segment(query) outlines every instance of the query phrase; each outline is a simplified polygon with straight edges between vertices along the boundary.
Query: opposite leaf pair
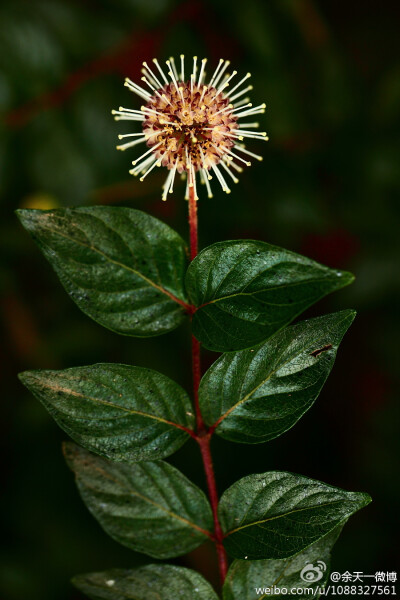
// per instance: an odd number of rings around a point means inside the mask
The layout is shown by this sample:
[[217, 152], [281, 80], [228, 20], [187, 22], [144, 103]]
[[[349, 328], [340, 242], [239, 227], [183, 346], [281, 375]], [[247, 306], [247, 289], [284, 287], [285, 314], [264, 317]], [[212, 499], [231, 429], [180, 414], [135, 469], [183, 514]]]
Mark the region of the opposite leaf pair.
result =
[[[320, 590], [327, 583], [330, 559], [330, 551], [340, 532], [340, 527], [335, 530], [297, 555], [289, 559], [248, 561], [244, 560], [235, 560], [229, 570], [222, 592], [223, 600], [259, 600], [267, 597], [294, 598], [290, 591], [295, 587], [297, 595], [300, 595], [299, 589], [307, 588], [303, 593], [320, 599]], [[169, 600], [173, 598], [177, 600], [218, 600], [217, 596], [209, 584], [197, 573], [188, 569], [169, 565], [149, 565], [133, 570], [115, 569], [101, 573], [86, 574], [74, 578], [73, 583], [93, 600], [128, 600], [134, 598], [138, 600]], [[307, 564], [315, 569], [310, 569], [308, 577], [302, 579], [300, 575]], [[274, 586], [279, 587], [280, 594], [273, 594]], [[284, 588], [290, 593], [284, 593]]]
[[176, 328], [189, 314], [193, 314], [193, 333], [206, 348], [221, 352], [243, 349], [261, 342], [290, 322], [308, 307], [324, 296], [350, 283], [353, 279], [352, 274], [330, 269], [295, 253], [258, 241], [246, 240], [219, 242], [203, 250], [190, 264], [186, 273], [186, 249], [184, 241], [175, 231], [155, 218], [135, 209], [110, 207], [91, 207], [48, 211], [20, 210], [18, 215], [26, 229], [31, 233], [59, 276], [67, 292], [84, 312], [104, 326], [121, 334], [144, 337], [162, 334]]
[[[337, 349], [356, 313], [348, 310], [284, 327], [319, 298], [353, 281], [350, 274], [330, 269], [296, 254], [258, 241], [232, 241], [217, 243], [202, 251], [186, 268], [186, 247], [179, 235], [163, 223], [139, 211], [125, 208], [96, 207], [50, 211], [19, 211], [19, 216], [55, 269], [68, 293], [83, 311], [104, 326], [121, 334], [145, 337], [168, 332], [190, 315], [195, 336], [208, 349], [225, 352], [203, 376], [198, 390], [199, 408], [206, 427], [207, 444], [213, 432], [231, 441], [257, 444], [273, 439], [291, 428], [314, 402], [332, 368]], [[312, 587], [313, 580], [298, 580], [305, 561], [329, 560], [329, 552], [347, 518], [370, 501], [369, 495], [349, 492], [292, 473], [272, 472], [245, 477], [230, 487], [211, 507], [204, 493], [175, 468], [161, 460], [176, 451], [191, 436], [198, 441], [192, 404], [186, 392], [168, 377], [149, 369], [117, 364], [101, 364], [58, 371], [30, 371], [19, 376], [25, 385], [39, 398], [61, 427], [87, 450], [66, 443], [65, 454], [85, 504], [110, 536], [132, 549], [160, 559], [183, 555], [210, 538], [235, 558], [223, 588], [223, 600], [252, 600], [272, 594], [259, 590], [283, 583]], [[131, 571], [118, 570], [76, 577], [75, 584], [94, 599], [181, 599], [216, 600], [216, 594], [200, 575], [185, 569], [164, 565], [150, 565]], [[321, 572], [315, 581], [325, 582], [326, 576]]]
[[[137, 463], [130, 465], [104, 460], [70, 443], [64, 446], [66, 458], [75, 475], [81, 496], [91, 512], [110, 536], [127, 547], [160, 559], [168, 559], [188, 553], [208, 539], [213, 539], [211, 510], [204, 493], [174, 467], [162, 461]], [[340, 526], [354, 513], [369, 502], [367, 494], [348, 492], [302, 476], [284, 472], [270, 472], [245, 477], [234, 484], [222, 494], [218, 510], [224, 536], [224, 544], [230, 555], [236, 558], [253, 560], [266, 559], [282, 559], [295, 555]]]
[[[277, 437], [292, 427], [313, 404], [331, 370], [339, 343], [354, 318], [354, 311], [348, 310], [301, 322], [286, 328], [254, 348], [222, 355], [205, 374], [199, 387], [199, 403], [206, 424], [220, 436], [233, 441], [247, 443], [261, 443]], [[58, 423], [74, 440], [88, 449], [113, 460], [132, 461], [155, 460], [171, 455], [194, 433], [194, 418], [189, 397], [179, 385], [160, 373], [149, 369], [117, 364], [99, 364], [94, 366], [72, 368], [61, 371], [30, 371], [20, 374], [21, 380], [42, 402]]]

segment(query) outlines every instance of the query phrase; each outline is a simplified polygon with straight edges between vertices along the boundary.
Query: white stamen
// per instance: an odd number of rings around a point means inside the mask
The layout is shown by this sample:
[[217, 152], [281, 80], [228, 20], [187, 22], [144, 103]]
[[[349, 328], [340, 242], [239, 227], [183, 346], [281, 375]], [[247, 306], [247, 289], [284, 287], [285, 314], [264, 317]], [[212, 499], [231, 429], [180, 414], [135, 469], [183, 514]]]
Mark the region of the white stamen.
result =
[[232, 160], [228, 161], [229, 160], [225, 157], [223, 157], [221, 162], [225, 162], [230, 165], [228, 166], [234, 168], [238, 173], [242, 173], [243, 172], [243, 168], [238, 165]]
[[247, 161], [243, 159], [239, 156], [230, 150], [226, 149], [225, 152], [231, 156], [242, 162], [247, 166], [251, 166], [251, 162]]
[[161, 166], [161, 161], [157, 161], [157, 159], [152, 166], [148, 169], [140, 179], [141, 183], [144, 179], [151, 171], [155, 166]]
[[253, 87], [252, 85], [249, 85], [241, 91], [239, 92], [233, 96], [231, 95], [232, 93], [232, 89], [230, 92], [230, 98], [231, 102], [238, 98], [244, 94], [248, 91], [250, 91], [254, 88]]
[[258, 135], [259, 132], [246, 133], [241, 130], [240, 131], [242, 138], [255, 139], [263, 141], [268, 141], [269, 139], [270, 138], [266, 135]]
[[230, 170], [226, 163], [222, 160], [219, 164], [222, 165], [234, 182], [234, 183], [238, 183], [239, 181], [239, 180]]
[[215, 99], [223, 90], [224, 89], [229, 85], [229, 81], [237, 74], [237, 71], [233, 71], [233, 72], [228, 78], [219, 88], [217, 91], [217, 92], [213, 99]]
[[194, 194], [195, 200], [197, 200], [199, 199], [197, 193], [196, 175], [193, 163], [191, 166], [191, 175], [192, 185], [194, 190]]
[[235, 149], [239, 150], [247, 155], [248, 155], [260, 161], [264, 160], [263, 159], [263, 157], [252, 152], [246, 149], [241, 145], [236, 144], [234, 147]]
[[238, 113], [237, 117], [241, 116], [239, 117], [247, 116], [251, 114], [255, 114], [264, 113], [265, 111], [266, 105], [264, 104], [262, 104], [258, 106], [243, 112], [244, 113]]
[[198, 80], [198, 84], [197, 84], [199, 87], [202, 82], [202, 78], [203, 80], [205, 66], [207, 62], [207, 59], [205, 58], [202, 59], [202, 64]]
[[201, 96], [199, 100], [199, 105], [201, 105], [201, 103], [208, 88], [205, 84], [203, 87], [203, 88]]
[[126, 78], [124, 84], [131, 91], [135, 93], [147, 101], [151, 100], [151, 95], [145, 90], [133, 82], [128, 78]]
[[193, 186], [192, 175], [192, 168], [191, 155], [188, 154], [188, 150], [186, 146], [185, 151], [186, 149], [186, 160], [187, 174], [189, 182], [189, 188], [192, 188]]
[[[252, 75], [249, 73], [247, 73], [239, 82], [239, 83], [230, 90], [230, 94], [233, 94], [234, 91], [239, 88], [242, 83]], [[232, 97], [231, 98], [232, 100]]]
[[229, 60], [226, 60], [224, 65], [222, 69], [216, 78], [214, 82], [214, 87], [217, 87], [224, 73], [228, 66], [229, 66], [230, 62]]
[[136, 140], [120, 145], [116, 146], [117, 151], [118, 150], [122, 150], [123, 151], [130, 147], [132, 147], [138, 144], [146, 142], [146, 137], [143, 137]]
[[175, 79], [175, 75], [172, 69], [171, 68], [171, 63], [168, 61], [166, 61], [166, 63], [170, 68], [168, 74], [173, 82], [177, 92], [179, 95], [179, 90], [176, 78]]
[[157, 160], [155, 156], [151, 154], [151, 156], [144, 160], [141, 165], [135, 168], [133, 168], [128, 172], [131, 174], [135, 176], [136, 176], [140, 173], [144, 173], [148, 166], [152, 164]]
[[172, 170], [173, 176], [172, 174], [171, 181], [169, 192], [170, 193], [172, 194], [173, 192], [173, 186], [176, 173], [178, 162], [179, 158], [177, 156], [175, 164]]
[[161, 95], [145, 76], [140, 79], [145, 82], [156, 95], [162, 100], [164, 100], [163, 96]]
[[158, 79], [154, 73], [150, 68], [146, 62], [142, 62], [143, 66], [147, 69], [148, 72], [156, 83], [158, 87], [158, 88], [162, 88], [163, 86]]
[[149, 74], [145, 68], [142, 68], [141, 71], [142, 74], [148, 78], [148, 79], [152, 85], [156, 87], [157, 86], [156, 82], [153, 77]]
[[[232, 114], [236, 112], [238, 110], [240, 110], [245, 107], [239, 107], [239, 108], [232, 109], [231, 112]], [[248, 104], [244, 106], [247, 107], [247, 106], [251, 107], [252, 105], [252, 103], [248, 103]]]
[[265, 109], [249, 109], [249, 110], [242, 113], [239, 113], [237, 114], [238, 118], [248, 117], [251, 116], [256, 116], [254, 115], [265, 113]]
[[143, 116], [127, 113], [120, 113], [119, 111], [115, 111], [112, 113], [116, 116], [114, 116], [115, 121], [125, 120], [140, 121], [144, 121], [146, 116], [142, 115]]
[[170, 182], [174, 171], [170, 170], [163, 186], [162, 200], [165, 201], [167, 200], [167, 196], [170, 186]]
[[171, 63], [173, 72], [175, 76], [176, 80], [178, 80], [179, 79], [177, 70], [175, 64], [174, 57], [171, 56], [169, 59], [169, 60]]
[[220, 59], [219, 63], [215, 70], [213, 75], [209, 82], [208, 87], [212, 87], [213, 85], [213, 83], [222, 64], [224, 63], [224, 59]]
[[130, 109], [124, 109], [120, 106], [120, 110], [113, 110], [111, 111], [113, 115], [133, 117], [143, 117], [146, 115], [141, 111]]
[[227, 185], [227, 184], [222, 174], [218, 168], [217, 165], [212, 165], [212, 168], [216, 175], [219, 181], [224, 192], [229, 193], [231, 191]]
[[184, 78], [185, 73], [184, 68], [184, 55], [182, 54], [180, 55], [181, 63], [181, 81], [184, 82], [185, 80], [185, 76]]
[[[238, 124], [239, 128], [247, 127], [252, 128], [258, 128], [259, 126], [259, 122], [251, 122], [249, 123], [242, 123]], [[255, 133], [257, 133], [256, 131]]]
[[240, 107], [244, 105], [250, 101], [250, 99], [249, 97], [245, 97], [243, 100], [234, 103], [234, 107], [236, 108]]
[[196, 79], [197, 71], [197, 56], [194, 56], [193, 59], [193, 68], [192, 72], [194, 77], [194, 81]]
[[[127, 137], [134, 137], [146, 135], [142, 132], [138, 133], [134, 133], [124, 134], [120, 134], [118, 135], [118, 139], [123, 139]], [[149, 135], [148, 137], [150, 137]]]
[[163, 143], [161, 142], [158, 143], [154, 145], [146, 152], [137, 159], [134, 161], [132, 161], [132, 165], [134, 165], [134, 166], [141, 161], [147, 156], [150, 154]]
[[268, 135], [266, 134], [268, 133], [264, 132], [249, 131], [247, 130], [241, 129], [241, 127], [239, 125], [240, 129], [240, 133], [244, 135], [247, 134], [251, 135], [253, 137], [259, 137], [264, 138]]
[[212, 198], [213, 196], [211, 189], [211, 187], [209, 181], [208, 172], [205, 170], [207, 169], [202, 169], [201, 172], [203, 176], [203, 180], [206, 186], [208, 195], [208, 198]]
[[193, 96], [193, 91], [194, 79], [195, 77], [193, 73], [191, 74], [190, 83], [191, 89], [191, 93]]
[[152, 58], [153, 62], [157, 67], [160, 73], [164, 80], [165, 84], [169, 84], [168, 80], [163, 71], [156, 58]]

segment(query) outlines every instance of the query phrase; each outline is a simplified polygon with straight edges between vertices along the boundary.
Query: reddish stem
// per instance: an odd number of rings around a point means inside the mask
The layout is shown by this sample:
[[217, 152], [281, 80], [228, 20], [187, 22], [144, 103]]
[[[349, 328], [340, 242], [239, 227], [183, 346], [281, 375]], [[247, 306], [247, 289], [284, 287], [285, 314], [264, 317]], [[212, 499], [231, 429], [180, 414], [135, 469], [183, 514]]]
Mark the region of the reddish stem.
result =
[[[199, 396], [198, 392], [201, 378], [200, 345], [199, 341], [192, 334], [192, 363], [194, 402], [197, 429], [195, 438], [199, 445], [202, 457], [212, 511], [214, 524], [214, 541], [216, 546], [221, 584], [223, 584], [228, 570], [228, 562], [226, 553], [223, 543], [223, 534], [218, 517], [218, 496], [215, 476], [210, 446], [210, 441], [212, 432], [208, 431], [204, 423], [199, 404]], [[194, 192], [194, 188], [192, 186], [189, 190], [189, 218], [190, 240], [190, 255], [192, 260], [197, 256], [198, 250], [198, 234], [197, 203]]]
[[198, 250], [198, 230], [197, 207], [197, 202], [195, 196], [194, 187], [189, 187], [189, 218], [190, 240], [190, 259], [193, 260], [197, 256]]
[[226, 552], [223, 543], [223, 534], [218, 517], [218, 496], [214, 470], [210, 446], [210, 441], [211, 437], [209, 433], [198, 437], [197, 441], [199, 445], [203, 461], [209, 495], [210, 504], [212, 509], [214, 525], [214, 542], [216, 546], [221, 583], [223, 586], [228, 570], [228, 562]]

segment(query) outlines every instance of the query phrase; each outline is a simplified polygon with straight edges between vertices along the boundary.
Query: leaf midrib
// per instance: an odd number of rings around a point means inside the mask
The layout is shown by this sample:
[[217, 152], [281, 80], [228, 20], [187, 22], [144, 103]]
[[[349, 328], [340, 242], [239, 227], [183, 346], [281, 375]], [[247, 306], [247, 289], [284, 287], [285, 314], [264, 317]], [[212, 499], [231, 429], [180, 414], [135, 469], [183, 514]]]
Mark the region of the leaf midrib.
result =
[[[104, 477], [108, 478], [108, 479], [121, 488], [127, 491], [130, 495], [135, 496], [154, 506], [158, 508], [173, 518], [186, 524], [192, 528], [199, 531], [204, 535], [211, 538], [213, 537], [211, 532], [202, 528], [196, 524], [183, 517], [180, 516], [175, 513], [170, 511], [161, 505], [140, 493], [131, 489], [125, 485], [119, 480], [111, 476], [109, 472], [95, 465], [92, 465], [94, 469]], [[85, 483], [85, 487], [89, 489], [97, 491], [96, 488]], [[77, 478], [79, 481], [79, 477], [77, 474]]]
[[[308, 349], [313, 345], [319, 342], [321, 338], [325, 336], [328, 332], [324, 331], [321, 336], [314, 340], [314, 341], [303, 348], [302, 351], [292, 355], [284, 362], [279, 364], [267, 377], [240, 400], [231, 407], [222, 415], [217, 420], [212, 426], [214, 429], [232, 413], [236, 408], [249, 400], [254, 393], [261, 387], [270, 380], [272, 376], [275, 375], [278, 370], [282, 368], [293, 360], [297, 356]], [[343, 321], [345, 321], [347, 317], [346, 317], [340, 321], [335, 325], [339, 326]]]
[[42, 225], [42, 229], [63, 237], [69, 241], [95, 252], [113, 264], [134, 274], [148, 283], [148, 284], [167, 296], [172, 300], [186, 309], [189, 309], [189, 305], [183, 300], [179, 298], [141, 273], [131, 267], [112, 258], [94, 246], [85, 243], [72, 238], [69, 236], [55, 229]]
[[288, 516], [299, 512], [303, 512], [326, 506], [331, 506], [331, 505], [343, 502], [343, 499], [333, 500], [334, 501], [319, 504], [314, 506], [296, 509], [291, 510], [285, 513], [274, 516], [247, 524], [241, 526], [225, 534], [225, 537], [227, 537], [242, 530], [281, 518], [284, 518]]
[[[124, 411], [130, 414], [138, 415], [164, 423], [189, 433], [189, 428], [182, 425], [152, 414], [137, 410], [121, 406], [112, 402], [80, 393], [74, 390], [53, 385], [47, 384], [45, 389], [49, 389], [57, 393], [61, 392], [85, 400], [89, 400], [95, 403], [101, 404], [106, 406], [110, 406], [118, 410]], [[97, 420], [95, 418], [90, 420]]]
[[[254, 296], [266, 292], [273, 291], [278, 289], [282, 289], [291, 288], [296, 286], [301, 285], [312, 283], [317, 283], [321, 281], [332, 281], [336, 280], [332, 277], [325, 277], [321, 276], [320, 278], [310, 279], [305, 280], [281, 285], [269, 286], [265, 288], [260, 289], [253, 292], [237, 292], [216, 298], [210, 300], [201, 304], [197, 309], [198, 310], [207, 306], [211, 304], [214, 304], [222, 301], [241, 296]], [[288, 304], [282, 303], [267, 303], [279, 306]]]

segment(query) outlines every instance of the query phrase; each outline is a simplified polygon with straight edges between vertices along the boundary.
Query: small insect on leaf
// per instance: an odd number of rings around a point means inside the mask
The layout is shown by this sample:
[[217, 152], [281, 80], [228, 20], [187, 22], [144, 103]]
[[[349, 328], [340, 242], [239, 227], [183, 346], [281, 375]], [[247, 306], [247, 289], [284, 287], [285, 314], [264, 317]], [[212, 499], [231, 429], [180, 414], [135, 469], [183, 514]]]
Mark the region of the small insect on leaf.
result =
[[331, 349], [332, 349], [332, 344], [327, 344], [321, 348], [313, 351], [313, 352], [310, 353], [310, 356], [317, 357], [322, 353]]

